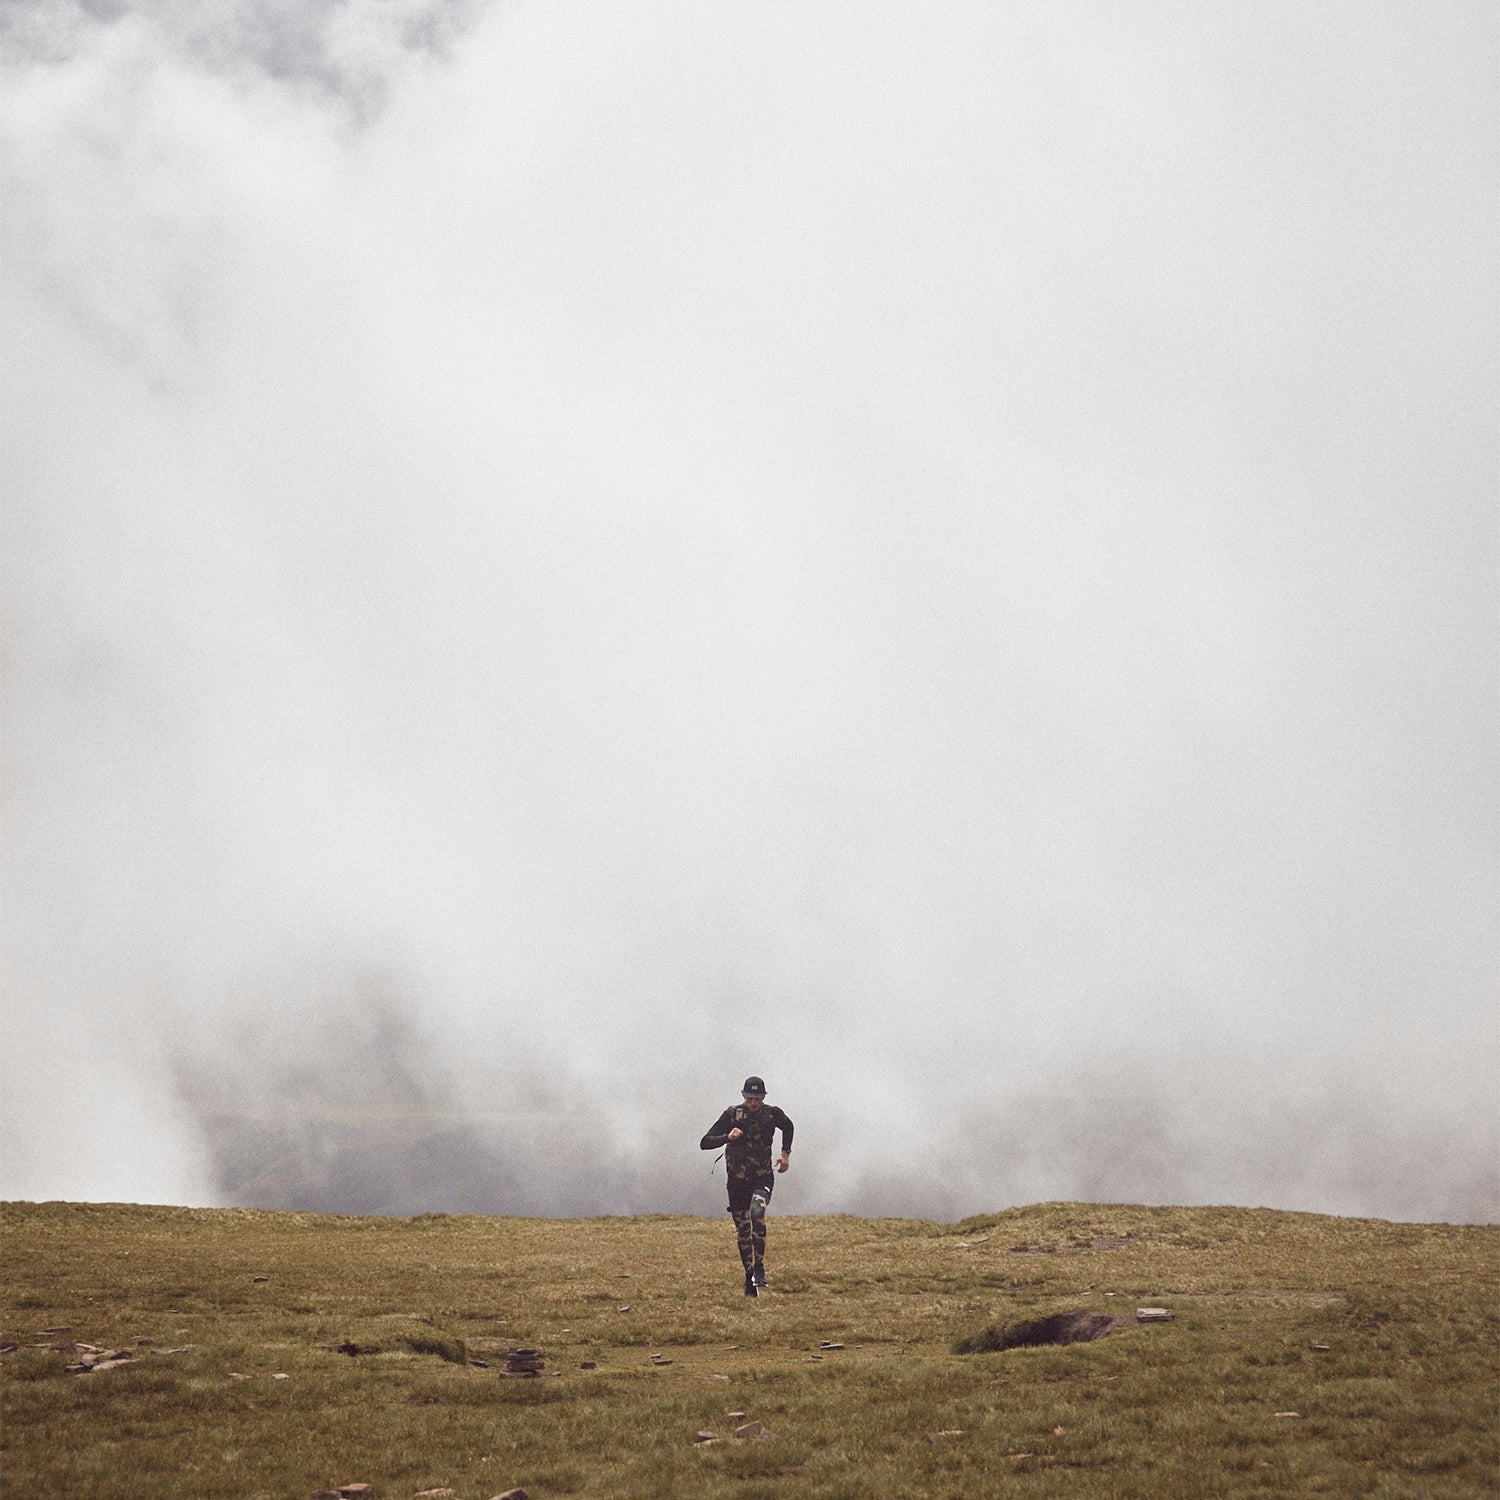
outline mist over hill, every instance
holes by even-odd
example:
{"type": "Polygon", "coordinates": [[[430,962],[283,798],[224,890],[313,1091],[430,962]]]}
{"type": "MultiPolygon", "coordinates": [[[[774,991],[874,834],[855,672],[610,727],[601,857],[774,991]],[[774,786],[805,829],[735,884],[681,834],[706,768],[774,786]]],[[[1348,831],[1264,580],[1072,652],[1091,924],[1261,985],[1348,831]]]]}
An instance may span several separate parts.
{"type": "MultiPolygon", "coordinates": [[[[1500,1217],[1500,1139],[1483,1114],[1458,1128],[1436,1107],[1420,1120],[1375,1095],[1309,1077],[1272,1091],[1227,1072],[1188,1084],[1145,1061],[1106,1068],[1091,1064],[1019,1092],[964,1106],[932,1129],[927,1119],[893,1113],[880,1096],[844,1096],[845,1108],[830,1116],[826,1090],[783,1100],[797,1125],[795,1171],[778,1183],[779,1209],[949,1220],[1018,1204],[1059,1199],[1167,1204],[1217,1201],[1421,1221],[1492,1222],[1500,1217]]],[[[295,1061],[263,1027],[244,1028],[228,1067],[182,1051],[174,1055],[175,1082],[202,1142],[217,1201],[246,1206],[400,1215],[447,1212],[574,1216],[722,1210],[723,1170],[695,1146],[721,1105],[708,1080],[675,1074],[664,1106],[627,1113],[618,1097],[594,1096],[570,1079],[536,1068],[444,1063],[388,982],[372,977],[311,1026],[298,1027],[295,1061]]]]}

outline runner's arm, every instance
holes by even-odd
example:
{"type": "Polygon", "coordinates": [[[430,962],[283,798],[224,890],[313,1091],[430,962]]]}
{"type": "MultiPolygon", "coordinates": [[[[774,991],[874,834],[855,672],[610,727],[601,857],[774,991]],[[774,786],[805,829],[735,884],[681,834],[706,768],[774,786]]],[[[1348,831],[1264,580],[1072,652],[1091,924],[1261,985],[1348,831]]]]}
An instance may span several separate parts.
{"type": "Polygon", "coordinates": [[[733,1128],[732,1117],[732,1107],[723,1112],[720,1117],[700,1141],[700,1150],[719,1150],[727,1144],[729,1133],[733,1128]]]}

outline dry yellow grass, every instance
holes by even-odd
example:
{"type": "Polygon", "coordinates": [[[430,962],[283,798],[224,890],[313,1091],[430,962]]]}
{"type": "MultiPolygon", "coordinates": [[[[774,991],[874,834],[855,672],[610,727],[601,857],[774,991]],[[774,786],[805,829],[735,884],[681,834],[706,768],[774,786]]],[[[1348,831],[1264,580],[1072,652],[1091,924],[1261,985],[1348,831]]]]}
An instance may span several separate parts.
{"type": "Polygon", "coordinates": [[[1500,1231],[1487,1227],[1395,1224],[1253,1210],[1041,1205],[954,1224],[772,1216],[769,1296],[743,1299],[728,1220],[659,1217],[566,1221],[429,1216],[406,1220],[111,1205],[5,1205],[4,1292],[4,1467],[8,1495],[280,1500],[360,1479],[388,1500],[442,1487],[473,1500],[522,1485],[531,1497],[867,1497],[1200,1497],[1232,1494],[1427,1497],[1495,1494],[1500,1231]],[[984,1327],[1072,1308],[1127,1314],[1128,1326],[1100,1342],[962,1356],[952,1344],[984,1327]],[[102,1373],[67,1374],[79,1343],[135,1350],[132,1361],[102,1373]],[[520,1345],[542,1349],[548,1373],[537,1379],[502,1379],[504,1353],[520,1345]],[[735,1411],[762,1422],[775,1437],[734,1443],[735,1411]],[[1135,1325],[1136,1306],[1170,1307],[1172,1323],[1135,1325]],[[341,1355],[340,1342],[380,1352],[341,1355]]]}

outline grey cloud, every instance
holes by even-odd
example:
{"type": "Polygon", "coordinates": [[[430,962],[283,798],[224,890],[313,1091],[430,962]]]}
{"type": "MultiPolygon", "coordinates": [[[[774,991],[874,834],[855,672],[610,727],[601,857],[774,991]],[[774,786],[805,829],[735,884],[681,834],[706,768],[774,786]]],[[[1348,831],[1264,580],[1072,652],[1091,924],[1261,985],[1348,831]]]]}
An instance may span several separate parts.
{"type": "Polygon", "coordinates": [[[950,6],[923,17],[851,6],[297,7],[13,9],[6,237],[7,703],[7,1024],[45,1064],[6,1098],[7,1191],[410,1205],[437,1185],[454,1201],[561,1211],[698,1204],[706,1170],[689,1146],[745,1072],[761,1072],[807,1134],[785,1205],[977,1212],[1016,1195],[1240,1197],[1366,1213],[1481,1213],[1494,1066],[1496,682],[1492,287],[1492,17],[1481,7],[1220,7],[950,6]],[[104,1076],[130,1120],[109,1139],[44,1104],[104,1076]],[[324,1104],[332,1076],[369,1078],[407,1123],[324,1104]],[[558,1132],[483,1105],[518,1090],[558,1132]]]}
{"type": "Polygon", "coordinates": [[[1044,1201],[1183,1203],[1214,1202],[1409,1220],[1492,1223],[1500,1214],[1500,1128],[1483,1110],[1459,1118],[1414,1114],[1410,1100],[1367,1083],[1347,1087],[1330,1080],[1309,1090],[1235,1077],[1223,1064],[1214,1089],[1173,1087],[1153,1078],[1149,1061],[1132,1058],[1082,1092],[1078,1080],[1055,1078],[1046,1088],[964,1111],[960,1127],[933,1146],[930,1169],[918,1173],[898,1160],[885,1170],[862,1172],[846,1189],[848,1203],[860,1212],[954,1219],[991,1211],[991,1205],[1044,1201]]]}
{"type": "Polygon", "coordinates": [[[411,56],[446,57],[482,14],[489,0],[399,0],[390,4],[367,0],[210,0],[206,3],[183,3],[179,0],[16,0],[5,7],[0,33],[4,59],[10,66],[62,65],[89,53],[112,28],[133,28],[133,42],[118,59],[121,66],[162,67],[176,60],[222,75],[264,79],[312,99],[321,98],[347,112],[354,124],[369,124],[387,103],[392,80],[411,56]]]}
{"type": "MultiPolygon", "coordinates": [[[[695,1143],[735,1084],[727,1062],[710,1072],[657,1067],[649,1100],[634,1093],[633,1070],[621,1070],[604,1091],[589,1091],[564,1072],[515,1057],[451,1058],[428,1032],[430,1011],[388,974],[363,973],[295,1015],[280,1007],[171,1051],[168,1066],[209,1164],[217,1201],[235,1205],[373,1214],[444,1212],[561,1215],[667,1212],[714,1214],[722,1208],[723,1173],[695,1143]]],[[[1500,1217],[1500,1129],[1482,1112],[1458,1119],[1387,1084],[1289,1077],[1275,1084],[1224,1063],[1199,1065],[1194,1080],[1168,1076],[1144,1058],[1121,1057],[1108,1066],[1088,1062],[988,1102],[964,1104],[935,1135],[917,1142],[910,1117],[885,1115],[882,1098],[851,1090],[845,1078],[785,1101],[798,1125],[795,1174],[778,1184],[783,1209],[954,1220],[1030,1201],[1189,1203],[1209,1201],[1423,1221],[1493,1222],[1500,1217]]]]}
{"type": "Polygon", "coordinates": [[[236,1205],[377,1214],[448,1212],[565,1215],[713,1210],[712,1196],[698,1180],[682,1101],[652,1110],[632,1134],[621,1131],[618,1114],[630,1091],[617,1085],[606,1098],[593,1097],[567,1074],[526,1061],[524,1055],[456,1060],[434,1043],[422,1008],[391,974],[360,972],[292,1018],[282,1007],[241,1023],[230,1037],[212,1033],[193,1043],[180,1036],[166,1065],[204,1152],[217,1200],[236,1205]]]}

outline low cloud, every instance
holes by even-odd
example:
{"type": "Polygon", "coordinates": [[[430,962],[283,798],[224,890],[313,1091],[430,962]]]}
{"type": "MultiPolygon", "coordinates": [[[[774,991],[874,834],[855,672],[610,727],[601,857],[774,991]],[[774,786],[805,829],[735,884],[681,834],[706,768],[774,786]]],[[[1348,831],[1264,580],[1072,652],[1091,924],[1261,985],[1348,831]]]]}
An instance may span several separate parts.
{"type": "MultiPolygon", "coordinates": [[[[187,1114],[203,1146],[217,1201],[232,1205],[370,1214],[439,1212],[570,1216],[718,1211],[724,1174],[696,1145],[731,1085],[722,1078],[677,1079],[664,1107],[620,1082],[603,1097],[561,1071],[497,1060],[448,1061],[390,975],[365,974],[294,1022],[272,1012],[201,1051],[178,1047],[169,1064],[187,1114]]],[[[781,1098],[798,1127],[795,1175],[783,1181],[777,1206],[790,1211],[955,1219],[1035,1201],[1229,1203],[1422,1221],[1493,1222],[1500,1218],[1500,1139],[1490,1118],[1413,1120],[1410,1100],[1324,1082],[1272,1091],[1225,1068],[1186,1086],[1147,1061],[1122,1058],[984,1105],[965,1104],[943,1128],[893,1110],[836,1080],[806,1099],[781,1098]]]]}

